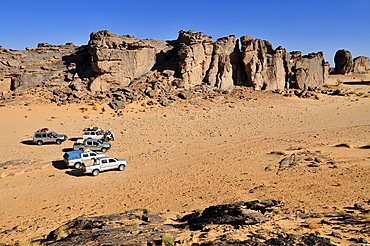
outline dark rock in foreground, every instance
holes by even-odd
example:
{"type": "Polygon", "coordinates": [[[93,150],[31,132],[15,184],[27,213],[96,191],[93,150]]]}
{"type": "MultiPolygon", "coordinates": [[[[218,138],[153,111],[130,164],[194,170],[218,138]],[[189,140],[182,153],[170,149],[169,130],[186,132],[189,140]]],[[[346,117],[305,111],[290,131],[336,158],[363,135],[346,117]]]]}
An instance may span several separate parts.
{"type": "Polygon", "coordinates": [[[311,245],[334,246],[330,238],[347,240],[360,243],[366,242],[365,236],[370,234],[366,224],[366,217],[360,215],[366,211],[368,202],[361,202],[354,205],[353,209],[358,209],[357,213],[343,215],[338,213],[306,214],[281,214],[283,203],[277,200],[256,200],[247,202],[237,202],[228,204],[212,206],[183,216],[171,211],[155,213],[142,209],[138,209],[116,214],[90,217],[79,217],[56,229],[43,239],[33,241],[49,245],[63,246],[82,245],[146,245],[190,245],[195,246],[250,245],[256,246],[275,245],[311,245]],[[331,226],[331,229],[325,228],[329,233],[322,235],[311,228],[304,231],[307,223],[305,219],[318,221],[316,226],[324,225],[331,226]],[[298,228],[288,229],[297,233],[289,233],[277,224],[291,219],[297,221],[298,228]],[[340,229],[342,224],[353,225],[354,233],[362,236],[358,238],[350,238],[344,234],[349,231],[345,228],[340,229]]]}

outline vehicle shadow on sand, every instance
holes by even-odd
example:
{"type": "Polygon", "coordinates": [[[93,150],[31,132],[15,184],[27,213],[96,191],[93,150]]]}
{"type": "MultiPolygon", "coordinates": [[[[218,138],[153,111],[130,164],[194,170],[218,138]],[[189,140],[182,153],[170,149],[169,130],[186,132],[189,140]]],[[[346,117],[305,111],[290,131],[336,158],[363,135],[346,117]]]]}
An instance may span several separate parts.
{"type": "Polygon", "coordinates": [[[25,140],[23,141],[19,142],[26,145],[37,145],[31,140],[25,140]]]}
{"type": "Polygon", "coordinates": [[[86,176],[86,174],[80,169],[73,169],[75,170],[66,171],[65,173],[69,175],[77,177],[86,176]]]}
{"type": "MultiPolygon", "coordinates": [[[[56,161],[52,161],[52,166],[57,169],[62,170],[70,169],[71,168],[67,166],[63,160],[54,160],[56,161]]],[[[84,172],[80,169],[73,169],[65,172],[66,174],[77,177],[84,176],[86,176],[84,172]]]]}
{"type": "Polygon", "coordinates": [[[76,141],[83,138],[79,137],[73,137],[71,138],[70,138],[67,140],[75,142],[76,141]]]}
{"type": "Polygon", "coordinates": [[[52,164],[54,168],[61,170],[67,169],[69,168],[63,160],[55,160],[57,161],[52,161],[52,164]]]}
{"type": "Polygon", "coordinates": [[[62,152],[66,152],[73,151],[73,148],[64,148],[63,147],[62,152]]]}

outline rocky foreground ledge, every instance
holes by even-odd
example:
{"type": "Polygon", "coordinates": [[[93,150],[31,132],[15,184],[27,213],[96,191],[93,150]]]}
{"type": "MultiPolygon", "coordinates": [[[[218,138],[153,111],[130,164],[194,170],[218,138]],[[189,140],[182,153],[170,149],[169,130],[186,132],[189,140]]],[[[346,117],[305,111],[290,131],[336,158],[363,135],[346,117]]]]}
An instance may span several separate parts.
{"type": "Polygon", "coordinates": [[[138,209],[116,214],[88,217],[79,217],[56,229],[41,239],[36,239],[25,244],[19,243],[18,245],[129,245],[190,245],[194,246],[223,245],[336,245],[368,245],[370,236],[370,201],[358,203],[351,207],[329,213],[301,213],[297,211],[288,214],[283,212],[283,202],[276,200],[257,200],[246,202],[238,202],[222,205],[212,206],[204,209],[198,208],[193,213],[183,214],[170,211],[156,213],[147,209],[138,209]]]}

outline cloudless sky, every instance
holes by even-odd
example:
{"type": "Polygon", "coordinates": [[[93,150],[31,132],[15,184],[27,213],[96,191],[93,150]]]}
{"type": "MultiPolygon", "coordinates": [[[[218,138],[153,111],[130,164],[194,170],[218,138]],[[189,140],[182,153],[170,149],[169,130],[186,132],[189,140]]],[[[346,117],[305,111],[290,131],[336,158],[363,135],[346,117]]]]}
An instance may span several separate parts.
{"type": "Polygon", "coordinates": [[[361,55],[370,57],[370,0],[235,0],[156,0],[100,0],[3,0],[0,9],[0,44],[4,48],[19,50],[23,50],[27,47],[37,47],[38,43],[44,42],[57,45],[72,42],[76,45],[82,45],[88,43],[90,33],[102,30],[107,30],[118,35],[131,35],[141,39],[149,38],[161,40],[172,40],[176,39],[180,30],[192,30],[212,36],[213,40],[230,35],[240,36],[250,36],[270,41],[275,48],[279,46],[286,48],[288,52],[298,50],[305,54],[313,52],[323,51],[325,59],[334,67],[333,58],[338,49],[348,49],[354,58],[361,55]]]}

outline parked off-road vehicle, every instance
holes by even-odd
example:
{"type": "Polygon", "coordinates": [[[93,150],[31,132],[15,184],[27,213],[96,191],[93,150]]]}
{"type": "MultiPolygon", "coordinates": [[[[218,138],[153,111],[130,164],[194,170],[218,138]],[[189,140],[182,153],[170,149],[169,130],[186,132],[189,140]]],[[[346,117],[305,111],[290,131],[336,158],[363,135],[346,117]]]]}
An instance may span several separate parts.
{"type": "Polygon", "coordinates": [[[68,167],[73,167],[77,169],[79,169],[80,168],[82,164],[86,163],[91,162],[92,159],[95,159],[99,157],[103,157],[107,155],[101,152],[95,152],[88,149],[83,149],[85,150],[75,150],[66,152],[63,156],[64,161],[68,167]]]}
{"type": "Polygon", "coordinates": [[[50,131],[46,127],[35,132],[33,138],[33,142],[37,144],[38,145],[42,145],[45,143],[52,143],[61,144],[63,141],[67,140],[67,136],[63,134],[58,134],[52,131],[50,131]]]}
{"type": "Polygon", "coordinates": [[[93,151],[98,151],[105,152],[111,148],[111,144],[108,142],[104,142],[100,140],[93,139],[89,139],[83,140],[84,139],[79,139],[74,143],[73,148],[75,150],[81,150],[87,148],[93,151]]]}
{"type": "Polygon", "coordinates": [[[93,158],[93,163],[90,164],[92,165],[84,165],[88,163],[86,163],[82,165],[82,170],[87,174],[92,174],[93,176],[97,176],[100,172],[109,170],[116,169],[120,171],[123,171],[127,165],[127,161],[124,159],[118,158],[114,158],[107,156],[105,157],[101,157],[94,159],[93,158]]]}

